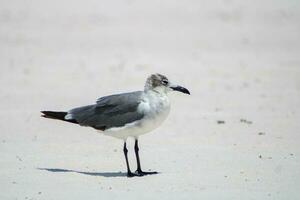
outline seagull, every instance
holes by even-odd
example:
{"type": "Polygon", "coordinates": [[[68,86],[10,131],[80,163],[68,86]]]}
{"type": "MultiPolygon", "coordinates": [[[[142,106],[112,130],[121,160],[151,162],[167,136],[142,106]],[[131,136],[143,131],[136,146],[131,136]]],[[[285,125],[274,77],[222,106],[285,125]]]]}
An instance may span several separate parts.
{"type": "Polygon", "coordinates": [[[142,171],[140,162],[138,140],[140,136],[153,130],[162,124],[162,123],[168,116],[170,109],[170,101],[168,95],[169,92],[174,91],[178,91],[190,95],[190,92],[186,88],[171,83],[166,76],[157,73],[149,76],[146,81],[143,91],[137,91],[128,93],[124,93],[101,97],[97,100],[95,104],[72,109],[66,112],[46,111],[40,111],[43,113],[42,117],[59,120],[93,128],[99,131],[105,135],[124,140],[123,150],[126,162],[128,177],[141,176],[153,174],[158,174],[154,171],[142,171]],[[128,160],[128,150],[126,146],[126,142],[129,137],[133,137],[135,141],[134,148],[137,165],[137,169],[135,172],[131,172],[128,160]]]}

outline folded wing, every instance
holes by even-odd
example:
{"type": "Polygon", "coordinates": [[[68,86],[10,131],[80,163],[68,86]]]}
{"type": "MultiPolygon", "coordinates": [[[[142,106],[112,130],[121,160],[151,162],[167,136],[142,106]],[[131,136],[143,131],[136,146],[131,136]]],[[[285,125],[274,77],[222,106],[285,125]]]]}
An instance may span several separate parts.
{"type": "Polygon", "coordinates": [[[71,119],[76,120],[80,125],[85,126],[89,126],[99,130],[105,130],[114,127],[121,127],[129,123],[139,120],[143,118],[144,114],[138,111],[138,107],[141,100],[142,91],[137,92],[127,93],[108,96],[103,97],[98,99],[96,104],[77,108],[73,109],[68,112],[68,118],[71,119]]]}

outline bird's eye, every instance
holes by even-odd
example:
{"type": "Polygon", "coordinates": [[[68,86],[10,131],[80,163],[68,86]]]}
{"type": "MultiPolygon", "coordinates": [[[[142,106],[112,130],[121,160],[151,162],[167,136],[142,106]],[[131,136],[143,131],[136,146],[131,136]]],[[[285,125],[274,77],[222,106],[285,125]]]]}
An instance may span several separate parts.
{"type": "Polygon", "coordinates": [[[168,82],[167,80],[163,80],[162,82],[165,86],[166,84],[167,86],[168,82]]]}

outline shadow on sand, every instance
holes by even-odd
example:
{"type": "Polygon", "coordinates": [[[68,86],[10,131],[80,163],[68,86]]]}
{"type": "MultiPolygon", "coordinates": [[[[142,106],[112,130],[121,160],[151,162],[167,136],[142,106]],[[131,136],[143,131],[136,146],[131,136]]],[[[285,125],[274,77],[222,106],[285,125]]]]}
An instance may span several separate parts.
{"type": "Polygon", "coordinates": [[[72,170],[67,169],[53,168],[36,168],[39,170],[43,170],[56,173],[63,173],[70,172],[82,174],[87,175],[94,176],[111,177],[123,177],[127,176],[127,173],[121,172],[88,172],[72,170]]]}

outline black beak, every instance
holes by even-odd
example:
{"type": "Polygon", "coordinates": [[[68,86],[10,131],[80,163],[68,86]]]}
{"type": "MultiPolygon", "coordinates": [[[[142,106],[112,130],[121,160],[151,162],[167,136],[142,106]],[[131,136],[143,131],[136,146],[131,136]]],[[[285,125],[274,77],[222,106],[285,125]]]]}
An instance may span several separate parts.
{"type": "Polygon", "coordinates": [[[176,86],[174,87],[169,87],[171,88],[175,91],[178,91],[183,93],[191,95],[190,94],[190,92],[185,88],[180,86],[176,86]]]}

